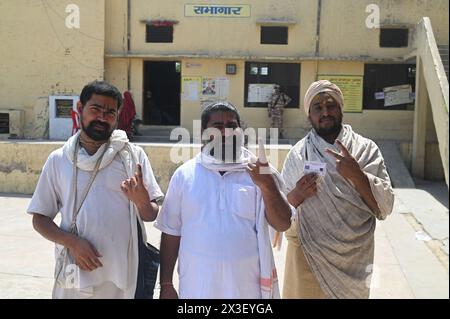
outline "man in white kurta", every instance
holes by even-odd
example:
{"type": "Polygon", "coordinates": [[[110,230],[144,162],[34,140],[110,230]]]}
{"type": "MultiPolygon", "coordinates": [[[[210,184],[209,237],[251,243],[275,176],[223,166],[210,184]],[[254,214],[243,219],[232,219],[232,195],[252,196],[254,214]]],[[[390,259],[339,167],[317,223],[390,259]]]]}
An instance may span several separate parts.
{"type": "Polygon", "coordinates": [[[199,155],[193,159],[181,166],[172,177],[163,208],[155,226],[165,233],[175,236],[181,236],[179,259],[180,298],[261,298],[261,294],[259,282],[260,273],[259,266],[259,256],[255,226],[256,220],[257,190],[249,175],[245,172],[228,172],[221,176],[219,172],[210,170],[203,166],[199,155]]]}
{"type": "MultiPolygon", "coordinates": [[[[54,284],[53,298],[133,298],[135,293],[138,262],[137,241],[137,224],[136,213],[130,207],[130,200],[124,190],[124,185],[130,176],[126,168],[131,164],[127,162],[127,156],[134,152],[136,162],[141,165],[141,181],[150,200],[158,201],[163,195],[157,183],[147,156],[141,148],[133,145],[128,145],[128,140],[124,131],[116,130],[105,135],[110,143],[97,143],[101,145],[94,154],[87,154],[89,136],[85,135],[90,129],[87,122],[91,111],[98,107],[109,107],[108,103],[115,105],[115,100],[108,101],[110,97],[100,95],[105,92],[105,87],[114,93],[119,91],[104,83],[95,82],[89,86],[89,90],[101,90],[98,94],[93,93],[83,107],[84,121],[86,125],[83,130],[68,140],[64,146],[52,152],[45,163],[27,212],[40,220],[33,219],[34,227],[48,239],[56,243],[55,253],[57,257],[63,248],[62,242],[57,242],[64,236],[68,237],[68,231],[72,221],[74,203],[73,198],[74,190],[72,186],[74,160],[73,156],[76,144],[85,141],[79,148],[77,163],[77,206],[92,174],[92,169],[100,154],[105,150],[98,172],[76,218],[77,236],[72,236],[72,241],[77,240],[79,245],[73,245],[72,252],[79,251],[81,245],[91,245],[98,255],[101,266],[96,265],[91,259],[91,269],[76,269],[77,278],[71,287],[64,287],[54,284]],[[61,223],[57,229],[52,221],[59,212],[61,216],[61,223]]],[[[95,117],[91,118],[103,123],[108,117],[102,114],[103,119],[95,117]]],[[[98,132],[103,130],[98,127],[98,132]]],[[[115,127],[111,124],[111,130],[115,127]]]]}
{"type": "MultiPolygon", "coordinates": [[[[172,176],[162,209],[154,226],[163,232],[161,247],[161,298],[176,298],[171,281],[175,258],[178,257],[179,267],[179,298],[227,298],[231,299],[246,298],[255,299],[279,297],[275,266],[271,249],[266,217],[275,212],[272,208],[263,208],[268,205],[263,192],[246,169],[248,163],[243,159],[239,163],[221,164],[203,150],[200,154],[179,167],[172,176]],[[169,248],[165,242],[168,237],[179,242],[179,251],[176,246],[169,248]],[[172,249],[174,257],[169,263],[164,261],[171,252],[172,249]],[[172,289],[171,295],[166,293],[166,289],[172,289]]],[[[238,126],[238,115],[234,108],[227,104],[217,106],[211,113],[211,121],[225,125],[231,122],[238,126]]],[[[291,208],[276,186],[271,191],[280,213],[281,219],[284,223],[283,229],[290,224],[291,208]]],[[[249,153],[244,148],[239,159],[248,158],[249,153]]],[[[203,126],[211,122],[207,118],[203,126]]]]}

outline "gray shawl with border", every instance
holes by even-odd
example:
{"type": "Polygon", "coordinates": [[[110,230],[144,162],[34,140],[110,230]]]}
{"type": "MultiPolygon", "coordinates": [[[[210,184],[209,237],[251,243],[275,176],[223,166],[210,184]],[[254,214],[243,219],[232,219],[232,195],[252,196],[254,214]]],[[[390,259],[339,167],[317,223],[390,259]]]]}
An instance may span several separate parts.
{"type": "Polygon", "coordinates": [[[377,219],[384,220],[391,212],[393,207],[394,195],[389,177],[380,151],[374,142],[355,133],[349,125],[344,125],[338,138],[346,147],[368,177],[372,192],[381,212],[377,215],[366,205],[355,188],[336,171],[336,160],[325,152],[326,147],[339,152],[339,148],[326,142],[312,130],[300,141],[295,145],[286,158],[282,174],[289,192],[296,186],[296,182],[303,176],[303,165],[305,160],[325,162],[327,166],[327,174],[318,181],[318,194],[305,200],[299,208],[297,218],[300,240],[306,257],[324,292],[331,298],[368,298],[370,290],[370,280],[373,267],[374,249],[374,232],[377,219]]]}

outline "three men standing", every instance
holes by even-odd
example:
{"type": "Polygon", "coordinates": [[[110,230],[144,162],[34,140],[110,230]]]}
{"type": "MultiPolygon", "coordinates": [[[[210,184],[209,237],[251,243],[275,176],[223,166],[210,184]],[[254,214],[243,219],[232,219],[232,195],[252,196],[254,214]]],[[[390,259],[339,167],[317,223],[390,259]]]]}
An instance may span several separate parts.
{"type": "MultiPolygon", "coordinates": [[[[344,102],[341,90],[329,81],[322,80],[312,83],[305,96],[304,106],[313,129],[290,150],[281,175],[268,165],[262,145],[257,158],[244,147],[239,115],[235,107],[227,102],[217,102],[206,107],[201,116],[204,144],[200,153],[177,169],[171,179],[165,200],[155,226],[162,231],[161,242],[160,298],[178,298],[172,279],[175,263],[179,261],[179,298],[280,298],[277,276],[269,234],[269,226],[280,232],[288,230],[288,247],[283,298],[368,298],[374,251],[374,232],[377,219],[385,219],[392,211],[394,196],[382,155],[374,142],[355,133],[350,126],[342,124],[344,102]],[[326,173],[321,176],[305,173],[305,167],[312,163],[326,165],[326,173]],[[291,215],[297,216],[291,226],[291,215]]],[[[129,143],[124,131],[115,130],[122,100],[119,90],[105,82],[94,81],[83,88],[78,105],[82,129],[59,149],[52,153],[45,164],[35,192],[27,211],[33,215],[33,227],[46,238],[56,243],[57,259],[64,250],[70,253],[77,267],[75,285],[56,284],[53,292],[54,298],[134,298],[138,289],[139,245],[138,227],[145,233],[143,222],[155,220],[159,208],[157,202],[163,195],[156,181],[149,161],[142,149],[129,143]],[[52,221],[59,211],[63,217],[60,228],[52,221]]]]}

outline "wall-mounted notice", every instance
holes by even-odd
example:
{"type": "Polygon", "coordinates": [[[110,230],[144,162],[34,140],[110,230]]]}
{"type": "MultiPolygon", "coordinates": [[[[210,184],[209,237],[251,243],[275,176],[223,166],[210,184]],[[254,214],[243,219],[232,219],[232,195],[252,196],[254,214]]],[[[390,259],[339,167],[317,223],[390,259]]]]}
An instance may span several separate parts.
{"type": "Polygon", "coordinates": [[[318,78],[319,80],[323,79],[328,80],[333,83],[337,85],[341,90],[344,96],[344,112],[354,113],[358,113],[362,112],[363,88],[363,76],[355,75],[319,75],[318,78]]]}
{"type": "Polygon", "coordinates": [[[249,103],[264,103],[269,102],[270,98],[274,91],[274,88],[275,84],[249,84],[248,91],[248,98],[247,98],[249,103]]]}
{"type": "Polygon", "coordinates": [[[182,94],[184,99],[188,101],[197,101],[199,98],[199,94],[201,83],[201,77],[183,77],[182,80],[182,94]]]}
{"type": "Polygon", "coordinates": [[[412,93],[412,89],[411,85],[407,84],[408,85],[402,85],[387,87],[384,88],[383,91],[385,95],[385,101],[384,105],[385,107],[403,104],[413,103],[414,101],[414,96],[412,93]]]}

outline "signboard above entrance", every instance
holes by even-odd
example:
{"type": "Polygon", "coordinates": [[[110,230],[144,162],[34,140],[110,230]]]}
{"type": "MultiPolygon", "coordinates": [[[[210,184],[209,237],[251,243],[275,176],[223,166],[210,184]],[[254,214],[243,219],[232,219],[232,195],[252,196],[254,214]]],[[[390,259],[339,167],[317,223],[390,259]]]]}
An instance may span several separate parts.
{"type": "Polygon", "coordinates": [[[243,18],[250,17],[250,5],[220,5],[198,4],[185,4],[185,17],[204,17],[237,18],[243,18]]]}

